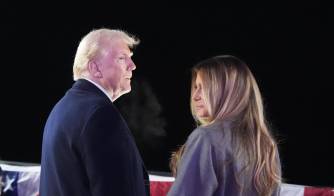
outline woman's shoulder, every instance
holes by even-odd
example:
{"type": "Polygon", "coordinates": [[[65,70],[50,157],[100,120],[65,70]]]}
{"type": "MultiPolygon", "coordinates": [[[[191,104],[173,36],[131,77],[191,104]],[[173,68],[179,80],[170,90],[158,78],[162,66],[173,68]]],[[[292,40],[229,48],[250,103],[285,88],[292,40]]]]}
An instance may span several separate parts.
{"type": "Polygon", "coordinates": [[[199,140],[201,140],[212,143],[213,144],[221,144],[223,140],[227,140],[229,137],[230,133],[230,127],[229,122],[221,121],[217,122],[215,122],[211,124],[204,126],[200,126],[195,129],[194,130],[190,135],[188,138],[188,141],[199,140]]]}

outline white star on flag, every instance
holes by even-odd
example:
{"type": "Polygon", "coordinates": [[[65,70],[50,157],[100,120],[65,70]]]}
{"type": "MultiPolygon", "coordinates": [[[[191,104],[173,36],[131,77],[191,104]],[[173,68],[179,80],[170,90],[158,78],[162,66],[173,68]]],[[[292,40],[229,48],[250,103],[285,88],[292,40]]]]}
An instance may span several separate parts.
{"type": "Polygon", "coordinates": [[[12,183],[15,181],[15,177],[11,179],[10,178],[7,174],[6,176],[5,187],[4,186],[3,192],[5,192],[9,190],[13,191],[12,183]]]}

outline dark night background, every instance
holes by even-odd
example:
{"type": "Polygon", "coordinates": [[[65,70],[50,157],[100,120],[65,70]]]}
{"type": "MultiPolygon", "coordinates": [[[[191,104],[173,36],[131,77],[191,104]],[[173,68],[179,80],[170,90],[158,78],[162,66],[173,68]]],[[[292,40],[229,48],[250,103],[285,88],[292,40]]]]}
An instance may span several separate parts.
{"type": "Polygon", "coordinates": [[[148,169],[152,171],[168,171],[168,160],[171,152],[184,142],[194,127],[189,108],[190,69],[193,64],[205,58],[220,54],[231,54],[239,57],[248,63],[258,82],[264,99],[267,116],[279,144],[285,182],[295,184],[322,186],[334,186],[333,135],[333,75],[331,71],[333,66],[333,9],[329,6],[318,3],[294,5],[290,4],[262,4],[250,3],[244,4],[228,3],[212,4],[204,2],[185,5],[166,3],[158,3],[147,5],[141,3],[97,4],[82,4],[26,4],[2,3],[1,8],[1,51],[1,62],[2,106],[1,113],[2,125],[0,137],[0,160],[39,163],[43,128],[48,114],[57,101],[72,84],[72,65],[77,45],[82,37],[92,29],[102,27],[123,29],[141,38],[141,44],[135,49],[133,59],[137,65],[132,93],[119,98],[116,103],[129,123],[148,169]]]}

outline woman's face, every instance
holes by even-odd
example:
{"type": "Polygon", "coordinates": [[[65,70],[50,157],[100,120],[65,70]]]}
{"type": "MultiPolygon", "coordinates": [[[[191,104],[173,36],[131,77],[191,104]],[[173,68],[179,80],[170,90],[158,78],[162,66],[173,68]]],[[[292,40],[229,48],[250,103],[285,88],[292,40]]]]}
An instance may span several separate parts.
{"type": "Polygon", "coordinates": [[[208,107],[205,103],[204,100],[203,83],[200,74],[197,74],[194,86],[192,98],[193,104],[193,108],[196,115],[198,119],[208,118],[209,116],[208,107]]]}

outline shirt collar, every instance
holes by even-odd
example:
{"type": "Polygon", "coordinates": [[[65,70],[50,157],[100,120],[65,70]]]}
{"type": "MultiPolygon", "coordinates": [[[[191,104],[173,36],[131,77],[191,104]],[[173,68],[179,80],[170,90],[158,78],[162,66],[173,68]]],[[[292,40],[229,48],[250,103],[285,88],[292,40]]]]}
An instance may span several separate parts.
{"type": "Polygon", "coordinates": [[[112,94],[111,97],[107,92],[102,86],[91,80],[87,78],[81,78],[84,79],[92,83],[93,84],[103,92],[111,101],[112,102],[113,102],[112,98],[112,94]]]}

